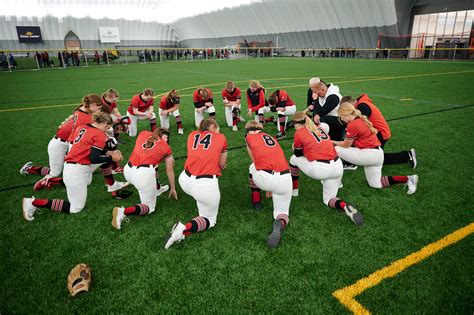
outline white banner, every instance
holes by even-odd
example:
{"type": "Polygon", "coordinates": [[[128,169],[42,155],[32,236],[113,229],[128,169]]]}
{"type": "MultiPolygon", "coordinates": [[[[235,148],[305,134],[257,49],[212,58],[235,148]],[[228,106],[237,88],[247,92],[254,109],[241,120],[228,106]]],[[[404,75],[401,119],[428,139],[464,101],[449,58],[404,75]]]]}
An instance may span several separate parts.
{"type": "Polygon", "coordinates": [[[99,27],[99,29],[100,39],[101,43],[120,43],[119,27],[99,27]]]}

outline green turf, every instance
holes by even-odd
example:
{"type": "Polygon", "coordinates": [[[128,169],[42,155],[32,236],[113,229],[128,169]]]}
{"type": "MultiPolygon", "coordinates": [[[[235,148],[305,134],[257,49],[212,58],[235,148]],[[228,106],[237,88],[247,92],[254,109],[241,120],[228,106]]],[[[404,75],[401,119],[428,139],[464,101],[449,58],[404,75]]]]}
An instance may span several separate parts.
{"type": "MultiPolygon", "coordinates": [[[[271,202],[265,199],[263,212],[256,212],[249,206],[248,169],[250,160],[242,147],[229,151],[229,164],[219,181],[222,196],[217,225],[211,231],[189,237],[165,252],[162,240],[176,219],[188,220],[197,214],[194,201],[178,188],[179,202],[159,197],[156,213],[145,217],[135,217],[118,232],[110,225],[112,208],[119,205],[131,205],[139,201],[136,191],[126,202],[111,199],[99,174],[91,183],[86,208],[78,215],[65,215],[43,210],[33,222],[26,222],[21,216],[21,198],[33,194],[32,185],[0,192],[3,213],[0,217],[1,265],[0,313],[154,313],[158,312],[215,313],[343,313],[348,311],[330,294],[474,221],[472,185],[474,154],[472,147],[474,110],[471,92],[474,85],[474,63],[347,60],[260,59],[250,60],[125,65],[6,73],[0,73],[0,116],[2,123],[2,142],[0,190],[36,182],[40,176],[21,176],[17,170],[28,160],[42,165],[48,161],[46,148],[57,127],[71,112],[84,94],[101,92],[111,87],[118,89],[122,99],[128,99],[146,87],[153,87],[159,94],[176,87],[183,94],[181,109],[186,134],[193,129],[192,87],[209,85],[216,95],[217,117],[231,148],[244,145],[242,129],[235,133],[225,127],[223,108],[218,97],[227,80],[235,80],[244,91],[250,79],[259,79],[270,90],[277,87],[286,89],[300,108],[304,109],[308,78],[316,76],[339,85],[343,95],[369,93],[389,121],[394,136],[385,147],[388,152],[416,147],[420,165],[414,172],[408,165],[385,166],[383,175],[419,174],[420,182],[416,195],[408,196],[402,186],[379,190],[369,189],[362,170],[345,173],[339,196],[354,203],[365,216],[365,225],[358,229],[345,215],[323,206],[320,183],[303,176],[300,182],[300,196],[292,200],[289,225],[278,250],[267,249],[265,242],[272,223],[271,202]],[[67,297],[66,278],[70,269],[79,262],[91,264],[94,283],[91,291],[76,298],[67,297]],[[70,106],[14,111],[7,110],[62,104],[70,106]]],[[[378,313],[470,313],[474,308],[473,236],[469,237],[361,294],[358,300],[368,309],[378,313]]],[[[186,137],[177,136],[174,120],[170,119],[172,134],[171,145],[177,158],[175,172],[177,176],[183,169],[186,137]]],[[[39,198],[65,198],[65,188],[35,193],[39,198]]],[[[287,157],[291,156],[291,131],[288,138],[281,142],[287,157]]],[[[133,140],[123,137],[128,143],[120,148],[127,157],[133,147],[133,140]]],[[[128,102],[120,102],[119,109],[124,114],[128,102]]],[[[159,172],[162,179],[167,178],[161,165],[159,172]]],[[[139,129],[148,128],[147,123],[140,122],[139,129]]],[[[266,131],[276,134],[276,128],[272,126],[266,131]]]]}

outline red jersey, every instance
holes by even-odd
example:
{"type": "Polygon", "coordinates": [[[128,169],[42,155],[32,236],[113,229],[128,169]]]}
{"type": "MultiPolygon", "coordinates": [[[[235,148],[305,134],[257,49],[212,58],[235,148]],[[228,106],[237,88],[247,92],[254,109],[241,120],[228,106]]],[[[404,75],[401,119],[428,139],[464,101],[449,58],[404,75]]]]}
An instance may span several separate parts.
{"type": "Polygon", "coordinates": [[[174,106],[179,104],[179,99],[176,100],[176,103],[171,102],[166,96],[165,94],[161,99],[160,102],[159,107],[164,110],[166,110],[174,107],[174,106]]]}
{"type": "Polygon", "coordinates": [[[208,98],[204,99],[199,93],[198,90],[195,90],[193,96],[193,100],[195,107],[196,108],[200,108],[204,106],[206,102],[210,102],[213,103],[213,98],[212,91],[208,88],[204,89],[208,92],[208,98]]]}
{"type": "Polygon", "coordinates": [[[234,88],[234,90],[230,93],[228,92],[226,88],[222,90],[222,97],[223,99],[227,99],[228,101],[233,102],[237,101],[237,99],[241,100],[241,90],[238,88],[234,88]]]}
{"type": "Polygon", "coordinates": [[[304,155],[309,161],[322,160],[334,160],[337,155],[336,151],[329,136],[320,128],[318,129],[320,133],[319,135],[311,131],[306,128],[301,128],[295,132],[294,137],[294,149],[301,149],[304,155]]]}
{"type": "Polygon", "coordinates": [[[91,165],[90,159],[90,155],[92,147],[96,148],[100,150],[104,150],[107,137],[104,132],[90,125],[86,125],[78,128],[73,135],[72,147],[67,154],[65,158],[65,162],[70,162],[87,165],[91,165]]]}
{"type": "Polygon", "coordinates": [[[147,142],[148,139],[153,136],[153,132],[149,131],[142,131],[138,136],[136,141],[135,146],[130,157],[129,161],[133,166],[148,165],[158,165],[163,159],[168,158],[173,156],[172,151],[167,142],[159,138],[153,141],[147,142]]]}
{"type": "Polygon", "coordinates": [[[71,133],[72,133],[73,129],[74,120],[73,117],[70,117],[59,126],[57,131],[55,135],[58,138],[63,141],[68,141],[69,138],[71,133]]]}
{"type": "Polygon", "coordinates": [[[114,108],[117,108],[117,103],[115,102],[108,102],[105,97],[106,95],[105,93],[101,98],[102,104],[109,106],[111,112],[114,108]]]}
{"type": "Polygon", "coordinates": [[[376,135],[372,134],[369,128],[365,122],[361,118],[357,118],[348,123],[346,130],[346,139],[350,140],[354,140],[353,146],[360,149],[375,148],[380,146],[381,144],[376,135]]]}
{"type": "Polygon", "coordinates": [[[258,89],[254,92],[252,92],[249,87],[249,89],[247,89],[247,95],[248,109],[250,109],[255,112],[259,109],[267,105],[267,102],[265,98],[265,90],[263,89],[258,89]]]}
{"type": "Polygon", "coordinates": [[[271,136],[263,132],[260,132],[256,134],[248,134],[245,139],[246,139],[247,145],[250,149],[252,153],[254,163],[257,170],[271,170],[277,172],[285,171],[289,169],[288,163],[286,159],[282,149],[276,140],[271,136]]]}
{"type": "Polygon", "coordinates": [[[92,118],[90,114],[81,110],[82,109],[79,109],[74,112],[73,117],[73,123],[71,131],[67,140],[68,140],[71,144],[74,138],[74,134],[77,129],[82,126],[85,125],[92,123],[92,118]]]}
{"type": "Polygon", "coordinates": [[[221,175],[221,169],[219,164],[221,153],[227,152],[227,142],[226,138],[223,134],[207,131],[192,131],[188,137],[187,142],[187,157],[184,168],[190,172],[191,174],[196,176],[203,175],[221,175]]]}
{"type": "Polygon", "coordinates": [[[133,114],[133,108],[137,108],[139,112],[146,112],[150,106],[154,105],[154,101],[153,97],[150,97],[146,102],[141,98],[142,94],[141,92],[141,94],[133,96],[131,103],[127,109],[130,114],[133,114]]]}
{"type": "Polygon", "coordinates": [[[291,98],[285,90],[277,90],[276,93],[277,98],[278,96],[278,101],[275,105],[276,108],[280,107],[291,106],[295,105],[294,101],[291,98]]]}
{"type": "Polygon", "coordinates": [[[389,126],[378,107],[373,104],[371,99],[369,98],[367,94],[363,94],[357,99],[357,103],[355,105],[355,109],[361,104],[366,104],[370,108],[371,112],[370,117],[368,117],[369,120],[373,125],[381,134],[383,139],[386,140],[390,139],[391,133],[389,126]]]}

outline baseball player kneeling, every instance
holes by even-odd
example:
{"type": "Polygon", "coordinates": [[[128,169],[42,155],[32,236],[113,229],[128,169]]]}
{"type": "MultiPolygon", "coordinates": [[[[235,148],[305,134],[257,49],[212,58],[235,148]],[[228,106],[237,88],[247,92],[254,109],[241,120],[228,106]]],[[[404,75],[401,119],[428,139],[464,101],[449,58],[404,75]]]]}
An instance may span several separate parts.
{"type": "MultiPolygon", "coordinates": [[[[80,127],[75,131],[71,148],[65,158],[64,171],[63,169],[64,178],[63,178],[67,193],[68,200],[56,199],[47,199],[23,198],[22,204],[23,208],[23,216],[28,221],[34,220],[34,214],[37,208],[47,208],[57,212],[70,213],[78,213],[84,208],[87,197],[87,187],[92,181],[92,174],[99,166],[105,163],[108,164],[113,161],[117,162],[123,159],[120,151],[108,151],[104,156],[103,152],[106,146],[107,137],[105,133],[112,123],[111,115],[101,112],[93,114],[93,120],[92,124],[85,125],[80,127]]],[[[113,182],[115,183],[111,186],[114,191],[127,187],[128,183],[113,182]]]]}
{"type": "Polygon", "coordinates": [[[213,104],[213,98],[212,91],[208,88],[199,88],[194,91],[193,100],[195,108],[195,122],[196,128],[199,128],[201,122],[204,118],[204,113],[208,113],[210,118],[215,118],[216,113],[215,108],[213,104]]]}
{"type": "Polygon", "coordinates": [[[137,188],[140,198],[140,204],[133,205],[128,207],[117,207],[113,209],[113,213],[112,226],[117,229],[121,229],[121,222],[129,215],[137,215],[141,216],[153,213],[155,209],[157,197],[170,188],[169,196],[177,200],[177,194],[175,186],[174,164],[174,160],[172,151],[168,144],[169,131],[163,128],[159,128],[153,132],[147,131],[143,131],[138,135],[135,146],[128,162],[124,169],[124,175],[128,182],[129,182],[137,188]],[[157,186],[157,178],[156,169],[159,163],[164,160],[168,180],[170,186],[166,185],[157,186]]]}
{"type": "Polygon", "coordinates": [[[272,232],[268,236],[267,244],[271,248],[277,247],[281,239],[283,232],[289,221],[289,211],[292,195],[292,181],[289,169],[288,163],[282,150],[276,139],[262,131],[263,127],[259,122],[253,121],[249,121],[245,127],[247,133],[246,138],[248,153],[253,163],[249,167],[249,173],[250,185],[252,192],[252,202],[256,209],[260,209],[261,198],[260,189],[264,190],[271,193],[273,201],[273,214],[274,220],[272,232]]]}
{"type": "Polygon", "coordinates": [[[408,187],[407,194],[415,194],[418,182],[418,175],[402,176],[386,176],[382,177],[382,167],[384,159],[384,153],[379,140],[376,135],[378,131],[366,117],[350,103],[346,102],[341,104],[338,110],[338,115],[342,121],[347,124],[346,133],[346,139],[343,141],[333,141],[336,151],[341,158],[355,165],[363,166],[368,184],[373,188],[384,188],[396,184],[406,184],[408,187]]]}
{"type": "Polygon", "coordinates": [[[179,111],[180,101],[180,97],[177,91],[173,89],[169,91],[169,92],[162,96],[159,106],[159,115],[160,119],[161,127],[169,129],[169,117],[171,113],[175,119],[177,126],[178,130],[178,134],[181,135],[184,133],[181,116],[179,111]]]}
{"type": "Polygon", "coordinates": [[[201,232],[213,227],[216,223],[220,199],[220,193],[218,179],[227,163],[227,141],[225,136],[219,133],[219,127],[217,122],[213,119],[209,118],[201,121],[199,129],[190,133],[187,140],[187,158],[184,166],[184,170],[179,177],[179,183],[184,192],[192,197],[196,200],[199,216],[198,216],[184,224],[179,221],[174,225],[170,233],[166,236],[164,244],[165,249],[168,249],[171,245],[184,239],[186,235],[197,232],[201,232]]]}
{"type": "Polygon", "coordinates": [[[223,103],[225,107],[225,114],[227,126],[232,128],[233,131],[238,131],[237,124],[241,121],[246,121],[240,116],[241,104],[241,90],[235,86],[235,83],[231,81],[228,81],[225,88],[222,91],[222,95],[223,103]]]}
{"type": "Polygon", "coordinates": [[[295,131],[293,149],[294,154],[290,159],[290,166],[293,182],[293,196],[298,196],[298,187],[299,173],[300,169],[308,176],[314,179],[321,181],[323,188],[323,201],[325,205],[344,211],[349,218],[357,225],[363,225],[363,217],[353,205],[337,197],[338,190],[343,176],[343,165],[336,152],[329,136],[322,128],[318,128],[311,119],[303,112],[297,112],[294,116],[293,120],[295,131]]]}
{"type": "Polygon", "coordinates": [[[154,91],[150,88],[146,88],[143,92],[138,95],[133,96],[130,104],[127,110],[127,116],[130,117],[129,136],[134,137],[137,135],[137,128],[138,120],[149,120],[150,124],[151,131],[154,131],[156,128],[156,117],[153,106],[154,102],[154,97],[153,99],[154,91]]]}

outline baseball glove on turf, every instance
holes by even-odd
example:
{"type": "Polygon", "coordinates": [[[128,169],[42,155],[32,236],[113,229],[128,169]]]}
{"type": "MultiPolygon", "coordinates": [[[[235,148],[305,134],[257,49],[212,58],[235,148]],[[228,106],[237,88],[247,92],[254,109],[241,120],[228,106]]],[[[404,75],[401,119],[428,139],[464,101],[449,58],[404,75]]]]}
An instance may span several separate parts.
{"type": "Polygon", "coordinates": [[[120,200],[128,198],[132,193],[132,191],[126,190],[122,190],[112,193],[112,195],[113,197],[120,200]]]}
{"type": "Polygon", "coordinates": [[[81,292],[85,291],[89,291],[89,289],[91,282],[91,275],[90,268],[85,264],[82,263],[75,266],[70,272],[68,276],[68,282],[67,286],[71,296],[74,296],[81,292]]]}

